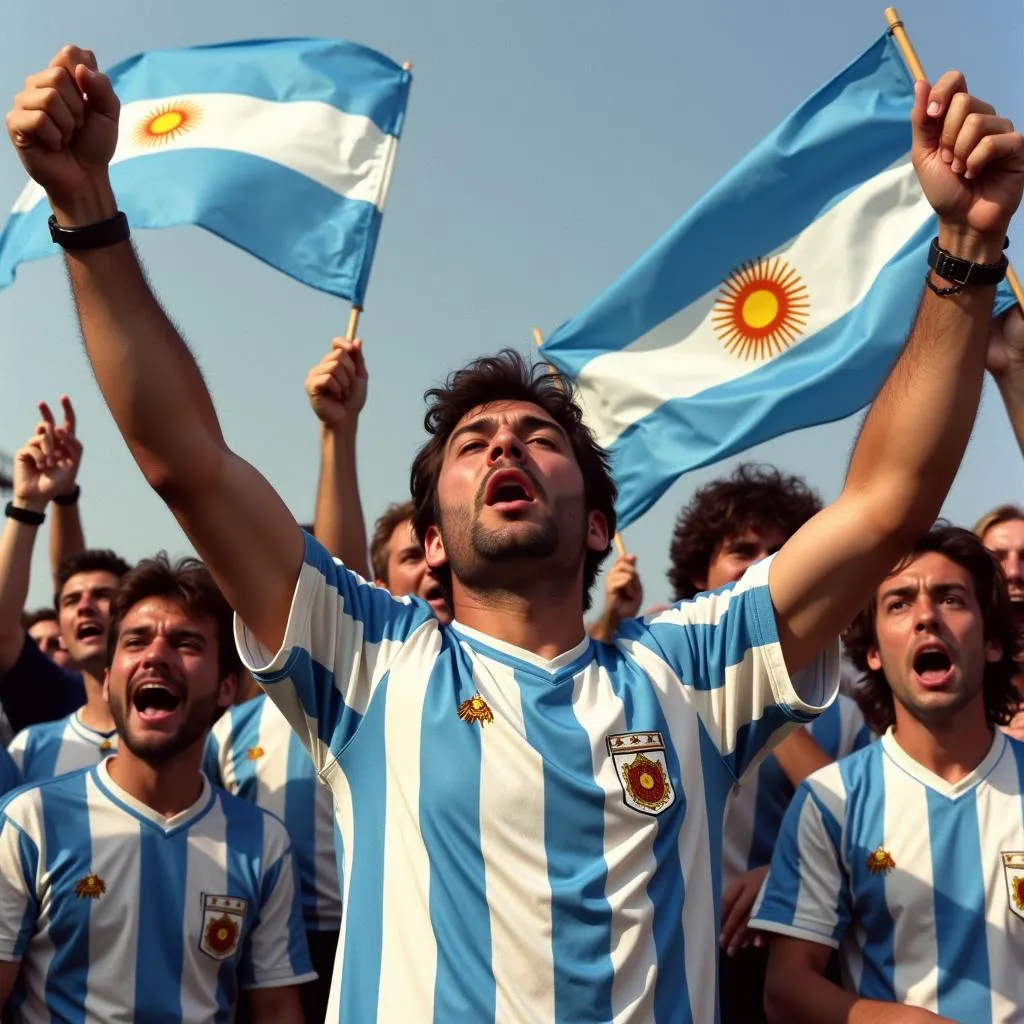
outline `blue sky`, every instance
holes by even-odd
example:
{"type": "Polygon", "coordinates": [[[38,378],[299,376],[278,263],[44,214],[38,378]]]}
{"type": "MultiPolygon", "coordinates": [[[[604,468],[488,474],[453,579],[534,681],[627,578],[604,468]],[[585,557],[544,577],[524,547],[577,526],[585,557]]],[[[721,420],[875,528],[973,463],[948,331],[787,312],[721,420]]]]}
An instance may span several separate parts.
{"type": "MultiPolygon", "coordinates": [[[[422,392],[456,366],[509,344],[528,352],[534,325],[550,332],[606,286],[721,174],[805,97],[872,41],[884,27],[883,4],[719,0],[714,4],[588,0],[380,0],[363,6],[309,1],[180,0],[171,6],[112,0],[97,6],[53,0],[19,13],[17,30],[0,35],[0,98],[4,103],[69,40],[93,49],[105,65],[146,49],[260,36],[319,35],[352,39],[414,65],[413,96],[361,329],[371,373],[370,396],[360,429],[361,486],[368,519],[406,493],[409,462],[422,437],[422,392]]],[[[230,443],[269,478],[300,519],[312,513],[317,466],[317,432],[303,392],[304,375],[346,325],[345,304],[291,281],[197,228],[138,233],[136,240],[156,290],[198,355],[230,443]]],[[[36,399],[72,395],[86,452],[80,477],[87,541],[137,559],[161,548],[184,554],[188,544],[160,501],[146,488],[108,416],[83,355],[60,261],[53,259],[23,267],[14,286],[0,294],[0,449],[14,453],[34,427],[36,399]]],[[[1018,0],[990,0],[967,8],[952,0],[905,0],[899,7],[927,70],[962,67],[972,90],[1024,124],[1024,73],[1020,60],[1024,8],[1018,0]]],[[[996,391],[989,386],[970,450],[944,512],[967,523],[997,501],[1024,499],[1021,460],[996,391]]],[[[858,418],[767,442],[746,455],[804,475],[828,500],[838,495],[858,418]]],[[[730,460],[684,477],[624,538],[639,562],[650,601],[666,598],[665,570],[673,517],[695,488],[740,461],[730,460]]],[[[24,182],[12,149],[0,146],[0,208],[10,207],[24,182]]],[[[49,600],[43,534],[33,569],[32,604],[49,600]]]]}

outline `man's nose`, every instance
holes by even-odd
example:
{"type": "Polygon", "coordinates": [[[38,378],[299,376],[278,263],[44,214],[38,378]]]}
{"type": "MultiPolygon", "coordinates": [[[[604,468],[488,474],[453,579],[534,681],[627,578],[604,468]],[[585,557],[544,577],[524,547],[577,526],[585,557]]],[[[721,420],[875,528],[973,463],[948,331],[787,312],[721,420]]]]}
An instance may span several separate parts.
{"type": "Polygon", "coordinates": [[[525,454],[525,447],[516,435],[506,427],[502,427],[496,432],[491,441],[489,455],[489,461],[492,465],[504,458],[522,462],[525,454]]]}

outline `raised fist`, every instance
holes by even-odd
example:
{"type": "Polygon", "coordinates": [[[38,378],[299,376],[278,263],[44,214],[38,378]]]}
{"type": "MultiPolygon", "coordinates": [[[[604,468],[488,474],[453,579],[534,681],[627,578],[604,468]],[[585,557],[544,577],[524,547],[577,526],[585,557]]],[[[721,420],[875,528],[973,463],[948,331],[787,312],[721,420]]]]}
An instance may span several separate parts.
{"type": "Polygon", "coordinates": [[[354,427],[367,398],[368,376],[362,352],[362,343],[360,339],[350,340],[337,338],[332,341],[332,349],[308,374],[305,386],[310,405],[318,418],[327,429],[336,430],[345,426],[354,427]]]}
{"type": "MultiPolygon", "coordinates": [[[[28,77],[6,119],[9,135],[28,174],[44,188],[56,210],[69,210],[109,190],[108,165],[116,149],[120,104],[108,78],[99,72],[94,53],[74,46],[66,46],[55,56],[46,69],[28,77]]],[[[97,210],[94,219],[101,219],[106,211],[97,210]]]]}

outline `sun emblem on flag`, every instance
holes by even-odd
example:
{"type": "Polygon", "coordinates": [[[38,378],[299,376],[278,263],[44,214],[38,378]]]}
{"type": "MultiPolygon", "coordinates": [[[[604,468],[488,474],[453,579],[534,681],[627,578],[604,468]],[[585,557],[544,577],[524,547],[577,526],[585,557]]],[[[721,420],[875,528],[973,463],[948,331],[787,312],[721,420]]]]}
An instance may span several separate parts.
{"type": "Polygon", "coordinates": [[[714,330],[729,353],[743,360],[762,360],[782,353],[799,338],[806,326],[810,306],[808,292],[797,272],[779,257],[744,262],[722,285],[712,316],[714,330]]]}
{"type": "Polygon", "coordinates": [[[248,749],[247,754],[247,759],[250,761],[255,761],[263,757],[265,753],[264,748],[258,745],[248,749]]]}
{"type": "Polygon", "coordinates": [[[457,712],[459,718],[468,723],[479,722],[482,727],[488,723],[493,722],[494,715],[486,702],[477,691],[474,696],[461,703],[458,707],[457,712]]]}
{"type": "Polygon", "coordinates": [[[202,120],[202,110],[197,104],[189,100],[166,102],[148,113],[137,125],[133,133],[133,139],[137,145],[153,148],[168,144],[196,126],[202,120]]]}
{"type": "Polygon", "coordinates": [[[891,854],[880,846],[868,856],[867,861],[868,870],[873,874],[887,874],[896,867],[895,861],[891,854]]]}
{"type": "Polygon", "coordinates": [[[106,891],[106,884],[99,876],[94,873],[89,873],[76,884],[75,889],[76,896],[80,899],[99,899],[106,891]]]}

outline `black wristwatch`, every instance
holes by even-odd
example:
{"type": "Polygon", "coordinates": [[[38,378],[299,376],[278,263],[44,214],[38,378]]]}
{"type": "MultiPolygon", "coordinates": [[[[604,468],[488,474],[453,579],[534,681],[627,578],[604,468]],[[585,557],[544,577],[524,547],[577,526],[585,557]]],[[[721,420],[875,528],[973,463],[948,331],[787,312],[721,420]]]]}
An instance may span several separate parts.
{"type": "Polygon", "coordinates": [[[59,225],[54,215],[50,216],[48,222],[51,240],[67,251],[82,251],[102,248],[117,244],[130,238],[130,230],[127,218],[124,213],[119,211],[114,217],[89,225],[78,227],[66,227],[59,225]]]}

